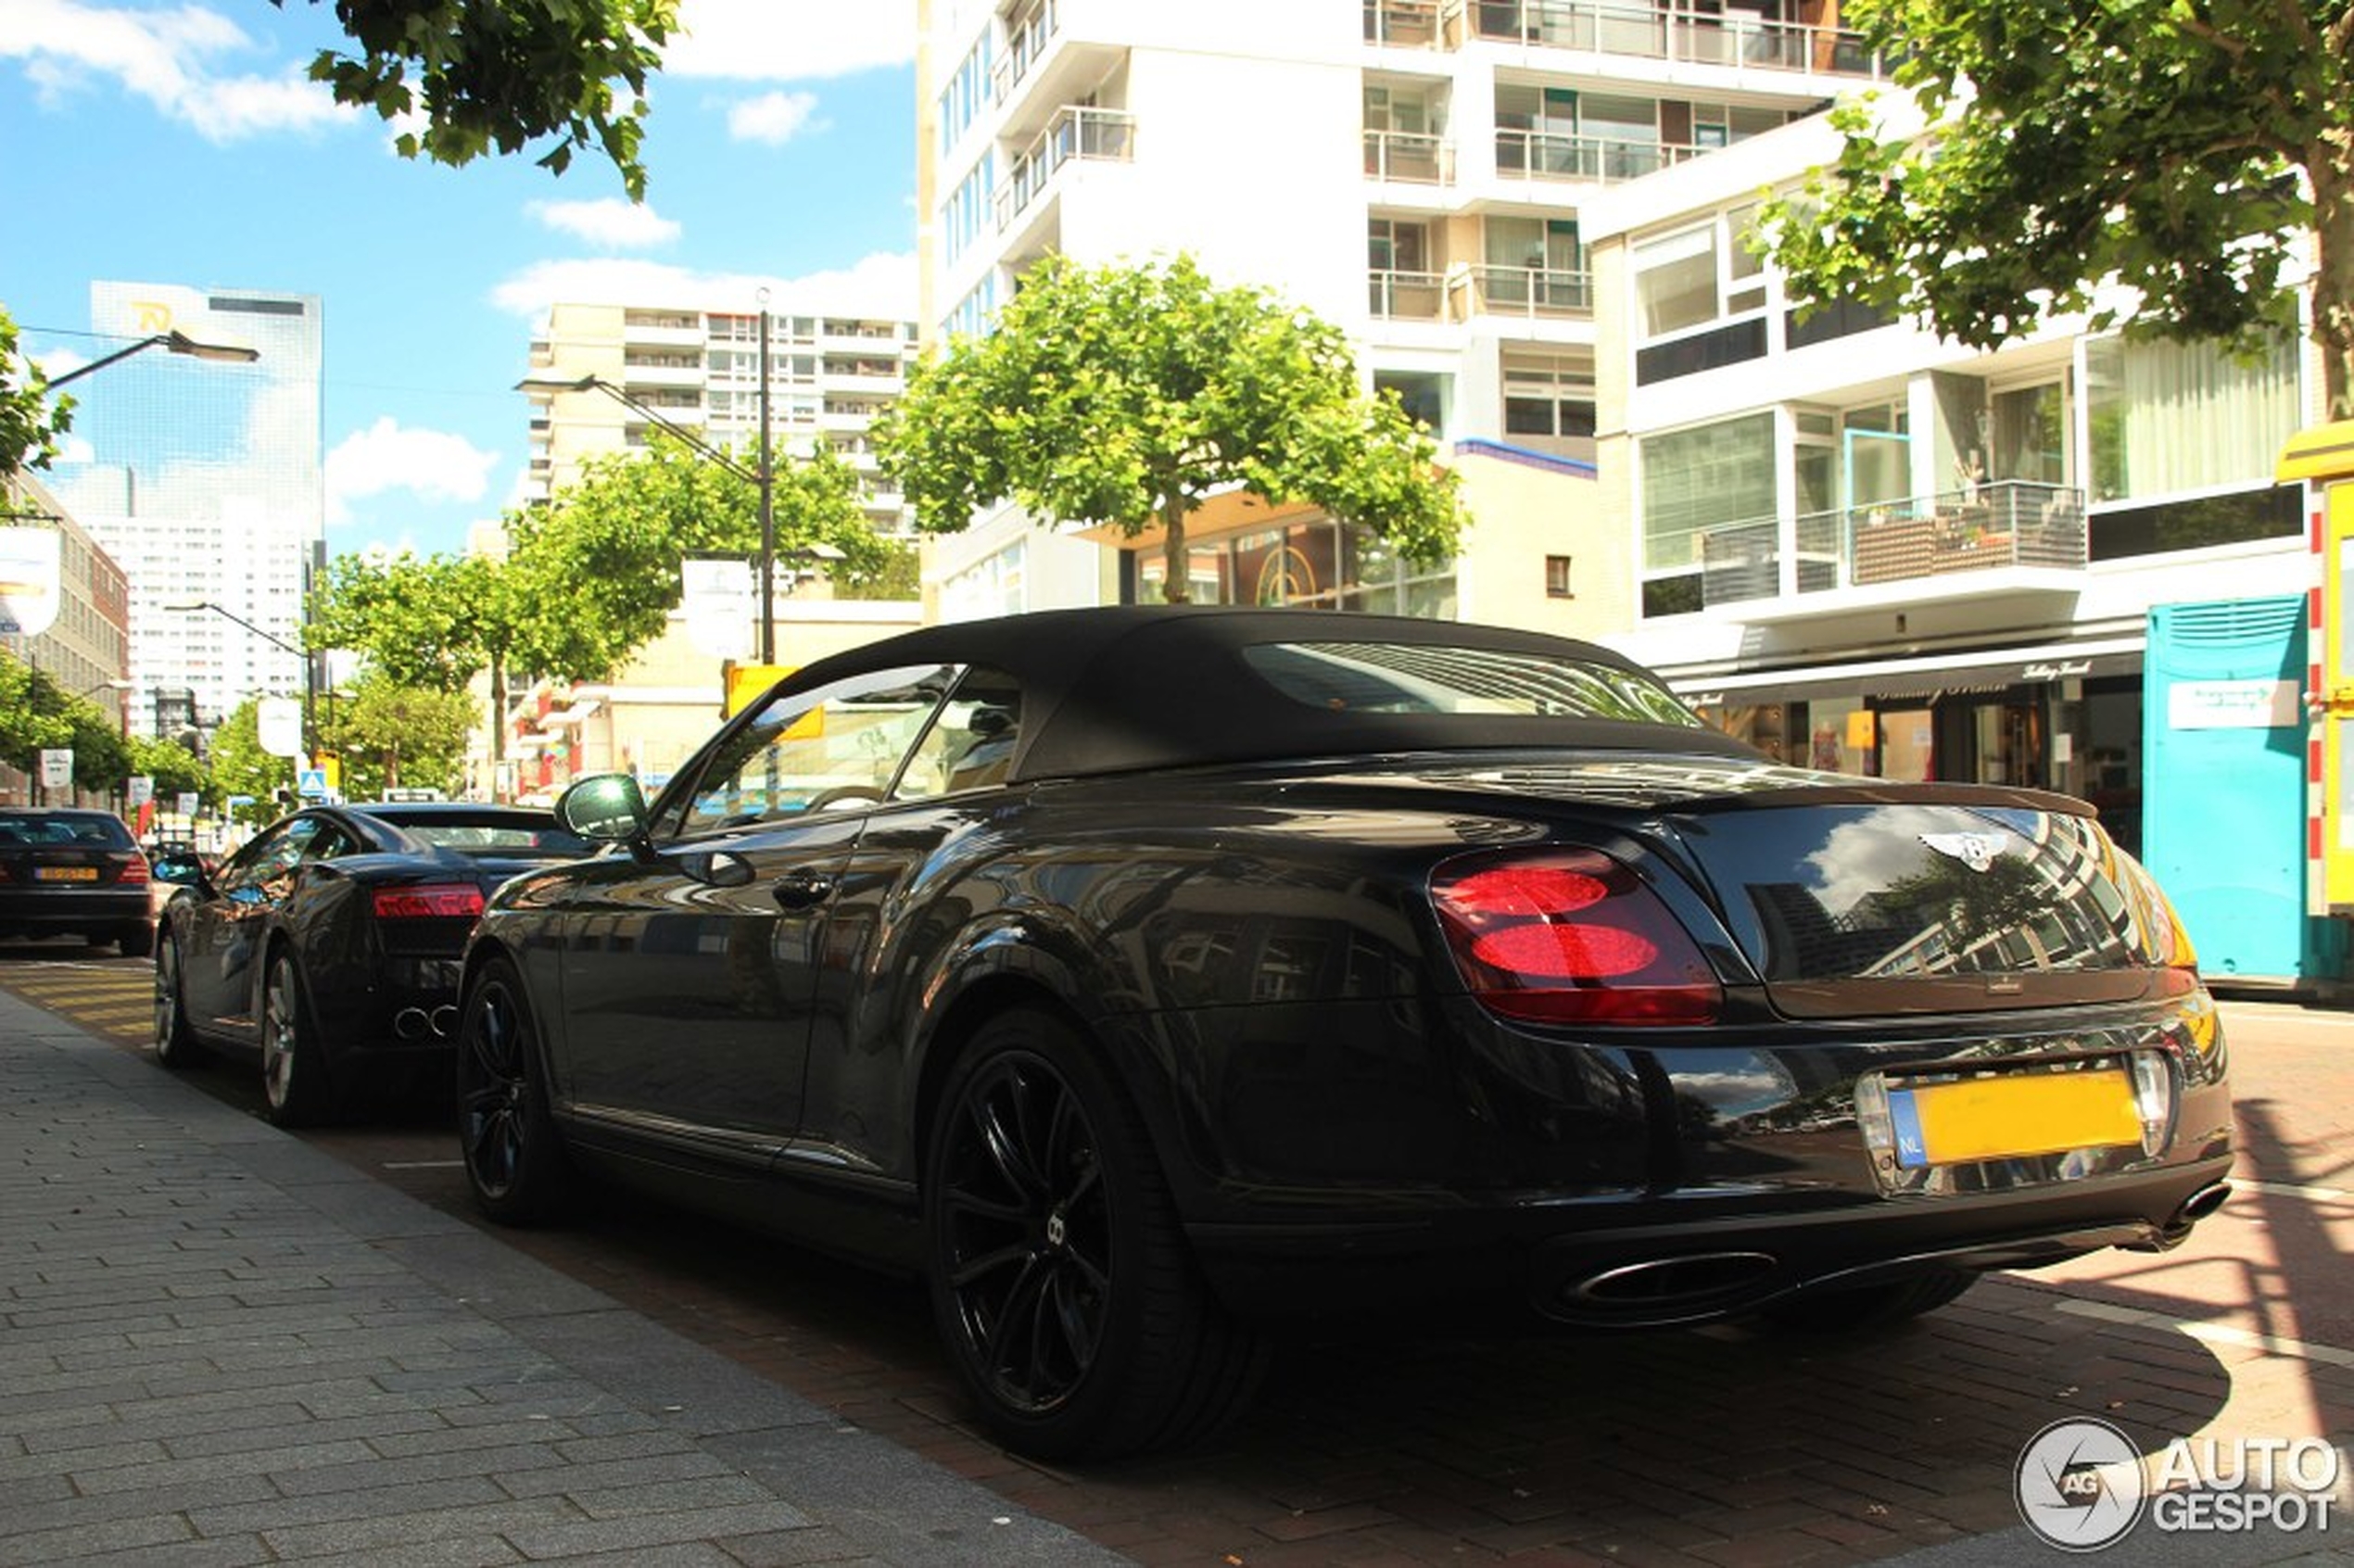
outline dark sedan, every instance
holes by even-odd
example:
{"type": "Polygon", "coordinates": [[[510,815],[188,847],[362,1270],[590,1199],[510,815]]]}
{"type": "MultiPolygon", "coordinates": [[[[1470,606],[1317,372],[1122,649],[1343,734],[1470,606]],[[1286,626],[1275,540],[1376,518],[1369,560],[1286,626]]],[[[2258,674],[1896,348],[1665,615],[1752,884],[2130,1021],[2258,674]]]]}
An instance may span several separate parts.
{"type": "Polygon", "coordinates": [[[279,1125],[310,1124],[361,1107],[372,1084],[425,1058],[448,1060],[463,947],[489,893],[511,876],[591,851],[588,842],[558,828],[544,810],[458,803],[315,806],[272,824],[215,869],[197,857],[162,857],[157,873],[182,888],[161,913],[156,963],[156,1051],[166,1065],[182,1066],[216,1048],[255,1056],[262,1068],[267,1115],[279,1125]]]}
{"type": "Polygon", "coordinates": [[[1984,1270],[2176,1244],[2224,1198],[2231,1121],[2219,1018],[2165,898],[2075,798],[1993,786],[1901,784],[1785,767],[1702,725],[1652,677],[1603,649],[1518,631],[1316,613],[1131,608],[932,627],[807,666],[726,726],[649,806],[627,778],[583,780],[558,803],[561,821],[627,851],[518,878],[494,897],[468,953],[458,1059],[462,1147],[477,1203],[515,1223],[551,1217],[602,1170],[928,1280],[940,1332],[981,1417],[1007,1445],[1040,1455],[1110,1455],[1198,1435],[1241,1405],[1277,1323],[1310,1314],[1381,1313],[1396,1323],[1621,1330],[1733,1320],[1821,1332],[1894,1322],[1953,1300],[1984,1270]]]}
{"type": "Polygon", "coordinates": [[[0,936],[76,936],[92,944],[114,943],[125,956],[143,957],[151,950],[148,862],[127,826],[109,812],[67,807],[0,807],[0,936]]]}

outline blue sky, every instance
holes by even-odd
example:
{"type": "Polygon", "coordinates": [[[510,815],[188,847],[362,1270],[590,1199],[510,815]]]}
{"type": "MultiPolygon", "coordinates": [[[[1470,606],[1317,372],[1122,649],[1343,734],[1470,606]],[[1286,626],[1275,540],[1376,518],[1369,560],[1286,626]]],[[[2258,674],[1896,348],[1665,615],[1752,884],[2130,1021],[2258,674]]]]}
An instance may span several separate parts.
{"type": "MultiPolygon", "coordinates": [[[[384,120],[336,107],[302,71],[315,49],[339,44],[331,6],[261,0],[0,0],[0,299],[19,324],[22,348],[56,374],[119,345],[90,337],[89,284],[97,279],[316,294],[324,301],[324,428],[331,555],[381,545],[452,552],[470,525],[513,505],[526,455],[527,400],[516,392],[533,328],[552,300],[742,299],[766,284],[775,303],[881,297],[914,317],[913,0],[682,0],[684,28],[650,90],[647,202],[632,208],[601,153],[582,152],[561,178],[537,167],[535,151],[452,169],[399,158],[384,120]]],[[[103,372],[73,389],[88,404],[104,397],[103,372]]]]}

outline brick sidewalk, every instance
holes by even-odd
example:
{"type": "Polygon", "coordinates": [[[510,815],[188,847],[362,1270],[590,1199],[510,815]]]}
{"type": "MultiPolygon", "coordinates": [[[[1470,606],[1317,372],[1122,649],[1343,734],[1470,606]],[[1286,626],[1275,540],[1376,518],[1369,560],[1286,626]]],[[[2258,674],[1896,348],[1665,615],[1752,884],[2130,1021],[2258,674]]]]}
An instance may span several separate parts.
{"type": "Polygon", "coordinates": [[[527,1258],[3,993],[0,996],[0,1564],[88,1559],[212,1565],[304,1561],[441,1565],[534,1562],[662,1563],[1094,1563],[1119,1559],[527,1258]]]}

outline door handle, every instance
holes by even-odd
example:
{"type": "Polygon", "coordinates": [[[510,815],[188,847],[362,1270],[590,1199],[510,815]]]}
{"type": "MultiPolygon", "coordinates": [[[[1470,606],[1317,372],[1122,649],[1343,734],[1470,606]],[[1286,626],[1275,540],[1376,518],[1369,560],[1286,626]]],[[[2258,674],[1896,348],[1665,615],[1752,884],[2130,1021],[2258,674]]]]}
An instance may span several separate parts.
{"type": "Polygon", "coordinates": [[[792,872],[781,877],[772,887],[773,897],[779,906],[788,911],[803,911],[816,906],[832,894],[837,885],[834,877],[816,872],[792,872]]]}

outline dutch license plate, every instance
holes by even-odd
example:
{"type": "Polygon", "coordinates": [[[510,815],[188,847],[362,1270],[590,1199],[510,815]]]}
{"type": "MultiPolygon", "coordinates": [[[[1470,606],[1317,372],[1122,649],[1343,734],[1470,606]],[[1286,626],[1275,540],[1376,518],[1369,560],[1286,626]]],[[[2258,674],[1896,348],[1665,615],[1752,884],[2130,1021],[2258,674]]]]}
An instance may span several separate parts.
{"type": "Polygon", "coordinates": [[[34,868],[34,879],[38,881],[95,881],[98,879],[97,868],[89,866],[39,866],[34,868]]]}
{"type": "Polygon", "coordinates": [[[2120,1068],[2091,1071],[2000,1076],[1888,1090],[1900,1167],[1911,1168],[2058,1153],[2075,1149],[2139,1144],[2143,1132],[2129,1072],[2120,1068]]]}

